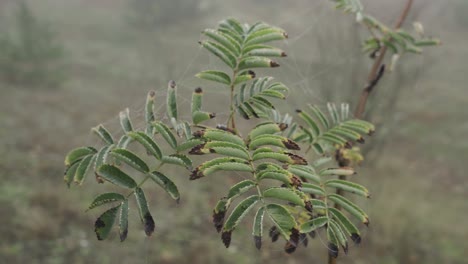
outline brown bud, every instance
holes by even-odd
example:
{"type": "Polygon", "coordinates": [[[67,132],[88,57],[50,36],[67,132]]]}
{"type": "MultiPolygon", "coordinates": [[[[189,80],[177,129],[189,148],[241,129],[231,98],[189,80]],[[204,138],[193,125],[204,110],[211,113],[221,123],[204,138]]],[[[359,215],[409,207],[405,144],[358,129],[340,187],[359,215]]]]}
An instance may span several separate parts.
{"type": "Polygon", "coordinates": [[[176,88],[176,84],[174,80],[170,80],[169,83],[169,87],[172,88],[176,88]]]}
{"type": "Polygon", "coordinates": [[[221,237],[224,244],[227,249],[230,245],[231,241],[232,231],[223,231],[221,237]]]}
{"type": "Polygon", "coordinates": [[[261,236],[254,236],[254,242],[257,249],[260,250],[262,245],[262,240],[261,236]]]}
{"type": "Polygon", "coordinates": [[[289,139],[284,139],[286,140],[282,140],[284,141],[282,142],[287,149],[296,150],[300,150],[300,148],[298,144],[293,141],[289,139]]]}
{"type": "Polygon", "coordinates": [[[223,226],[224,220],[225,215],[226,211],[221,211],[217,213],[215,212],[213,212],[213,223],[218,233],[220,232],[223,226]]]}
{"type": "Polygon", "coordinates": [[[280,66],[277,62],[273,61],[270,61],[270,67],[279,67],[280,66]]]}

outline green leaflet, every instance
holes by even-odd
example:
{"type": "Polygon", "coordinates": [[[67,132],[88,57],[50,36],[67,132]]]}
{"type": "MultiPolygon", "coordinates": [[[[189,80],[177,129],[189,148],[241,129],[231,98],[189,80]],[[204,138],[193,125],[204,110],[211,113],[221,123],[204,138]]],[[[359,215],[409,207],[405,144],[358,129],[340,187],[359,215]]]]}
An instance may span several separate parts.
{"type": "Polygon", "coordinates": [[[268,198],[273,198],[282,200],[287,201],[300,206],[305,207],[305,203],[303,199],[294,191],[292,189],[286,188],[276,187],[272,187],[263,191],[263,197],[268,198]]]}
{"type": "Polygon", "coordinates": [[[191,125],[186,121],[182,122],[182,129],[185,136],[186,141],[187,140],[189,140],[193,139],[193,137],[191,129],[191,125]]]}
{"type": "Polygon", "coordinates": [[[255,72],[248,70],[249,71],[245,71],[239,74],[234,81],[234,85],[237,85],[244,82],[254,79],[256,76],[255,72]]]}
{"type": "Polygon", "coordinates": [[[101,166],[100,166],[97,172],[98,175],[104,179],[120,187],[134,189],[137,185],[137,184],[133,179],[118,168],[112,165],[105,164],[101,166]]]}
{"type": "Polygon", "coordinates": [[[212,81],[227,85],[229,85],[231,84],[231,80],[229,76],[225,73],[220,71],[209,70],[198,73],[198,74],[194,75],[198,78],[212,81]]]}
{"type": "Polygon", "coordinates": [[[64,175],[64,180],[68,187],[69,189],[71,182],[72,182],[77,169],[80,163],[79,162],[75,162],[70,166],[66,168],[64,175]]]}
{"type": "Polygon", "coordinates": [[[330,219],[328,228],[331,228],[336,237],[337,241],[342,247],[346,255],[348,251],[348,249],[347,238],[340,226],[332,219],[330,219]]]}
{"type": "Polygon", "coordinates": [[[114,140],[112,136],[108,130],[101,124],[96,127],[92,128],[92,131],[97,135],[107,144],[113,144],[114,142],[114,140]]]}
{"type": "Polygon", "coordinates": [[[314,208],[319,209],[323,209],[323,210],[328,208],[328,207],[322,200],[316,199],[311,199],[311,202],[314,208]]]}
{"type": "Polygon", "coordinates": [[[159,147],[155,141],[150,137],[144,133],[140,131],[136,132],[132,132],[128,133],[128,136],[140,143],[147,151],[149,153],[159,160],[162,158],[162,153],[159,147]]]}
{"type": "Polygon", "coordinates": [[[247,47],[251,45],[259,44],[277,40],[282,40],[287,38],[288,36],[285,31],[281,29],[272,27],[269,27],[256,31],[252,33],[246,38],[245,42],[245,46],[247,47]]]}
{"type": "Polygon", "coordinates": [[[141,220],[144,226],[144,230],[146,235],[149,236],[153,233],[155,228],[155,224],[150,212],[149,211],[148,204],[144,193],[142,189],[138,187],[139,188],[136,188],[134,193],[135,195],[138,207],[141,220]]]}
{"type": "Polygon", "coordinates": [[[168,85],[167,94],[167,99],[166,103],[167,111],[167,115],[170,119],[174,118],[173,119],[177,120],[178,118],[177,99],[177,88],[176,83],[172,80],[171,80],[168,85]]]}
{"type": "Polygon", "coordinates": [[[84,158],[81,161],[79,165],[76,170],[73,181],[78,184],[81,185],[82,185],[85,179],[85,178],[96,158],[96,155],[89,155],[84,158]]]}
{"type": "Polygon", "coordinates": [[[230,204],[231,200],[230,200],[225,197],[219,200],[216,205],[213,211],[213,223],[218,233],[219,232],[221,231],[224,223],[224,218],[227,210],[230,204]]]}
{"type": "Polygon", "coordinates": [[[386,39],[382,39],[383,44],[388,48],[389,48],[391,52],[396,54],[397,52],[398,54],[398,49],[394,44],[394,43],[386,39]]]}
{"type": "Polygon", "coordinates": [[[338,248],[338,239],[333,229],[333,228],[328,227],[326,230],[327,230],[327,238],[329,242],[328,245],[328,249],[329,255],[333,256],[335,258],[339,257],[338,256],[339,249],[338,248]]]}
{"type": "Polygon", "coordinates": [[[314,182],[320,184],[321,182],[320,177],[318,176],[313,168],[309,166],[299,165],[290,165],[287,170],[293,174],[297,176],[314,182]]]}
{"type": "Polygon", "coordinates": [[[132,123],[130,119],[129,113],[129,109],[127,107],[125,110],[120,112],[119,115],[120,123],[122,128],[125,133],[129,133],[129,132],[133,131],[133,127],[132,123]]]}
{"type": "Polygon", "coordinates": [[[221,170],[222,171],[232,171],[247,172],[251,172],[253,171],[250,165],[242,163],[232,162],[227,162],[225,163],[221,163],[207,168],[203,171],[203,175],[205,176],[209,176],[211,174],[221,170]]]}
{"type": "Polygon", "coordinates": [[[264,180],[265,179],[270,179],[277,180],[285,184],[290,185],[293,183],[291,177],[292,179],[292,175],[287,172],[283,171],[263,171],[259,173],[257,173],[257,180],[260,181],[264,180]]]}
{"type": "Polygon", "coordinates": [[[282,131],[286,128],[284,124],[279,124],[271,122],[267,122],[256,126],[255,128],[251,130],[248,137],[251,141],[255,139],[259,136],[267,134],[273,134],[278,133],[282,131]]]}
{"type": "Polygon", "coordinates": [[[110,152],[110,153],[114,158],[127,164],[137,170],[143,173],[147,173],[149,172],[149,168],[147,164],[135,154],[128,150],[124,149],[115,149],[110,152]]]}
{"type": "Polygon", "coordinates": [[[174,182],[161,173],[157,171],[152,171],[149,175],[153,181],[157,183],[160,186],[178,203],[180,199],[180,195],[177,187],[174,183],[174,182]]]}
{"type": "Polygon", "coordinates": [[[215,117],[215,114],[207,112],[199,111],[197,111],[192,114],[192,120],[194,124],[198,124],[207,120],[209,120],[215,117]]]}
{"type": "Polygon", "coordinates": [[[129,208],[128,204],[128,200],[127,199],[122,202],[121,207],[119,219],[119,231],[120,241],[122,242],[127,238],[128,230],[128,212],[129,208]]]}
{"type": "Polygon", "coordinates": [[[374,125],[365,121],[361,120],[356,120],[352,119],[354,120],[348,120],[342,123],[341,126],[352,130],[358,133],[363,134],[372,134],[375,130],[375,129],[374,125]]]}
{"type": "Polygon", "coordinates": [[[72,150],[66,155],[65,160],[65,166],[70,166],[76,162],[80,161],[81,160],[85,157],[92,154],[96,153],[97,151],[95,148],[91,147],[79,147],[81,148],[76,148],[72,150]]]}
{"type": "Polygon", "coordinates": [[[244,34],[244,30],[243,27],[240,22],[233,18],[228,18],[228,19],[221,21],[219,25],[220,28],[227,28],[231,30],[234,36],[235,35],[242,35],[244,34]]]}
{"type": "Polygon", "coordinates": [[[277,228],[282,236],[288,241],[289,241],[292,230],[297,225],[294,218],[288,210],[284,207],[280,205],[276,204],[269,204],[266,206],[266,210],[268,215],[274,223],[277,228]]]}
{"type": "Polygon", "coordinates": [[[254,68],[270,68],[279,67],[280,65],[276,62],[268,58],[256,56],[250,56],[252,57],[247,57],[241,60],[239,63],[238,69],[241,70],[249,69],[254,68]]]}
{"type": "Polygon", "coordinates": [[[193,169],[192,168],[192,161],[186,155],[180,154],[173,154],[171,155],[162,157],[161,161],[165,163],[177,165],[182,166],[189,170],[193,169]]]}
{"type": "Polygon", "coordinates": [[[364,139],[363,138],[360,134],[352,130],[345,128],[341,126],[336,126],[338,127],[335,127],[329,131],[330,133],[338,135],[343,137],[351,141],[363,142],[364,139]]]}
{"type": "Polygon", "coordinates": [[[164,123],[160,122],[156,122],[152,124],[156,129],[157,131],[175,151],[176,147],[177,149],[177,142],[176,138],[172,132],[164,123]]]}
{"type": "Polygon", "coordinates": [[[145,112],[146,130],[146,134],[152,137],[154,128],[150,124],[155,121],[154,106],[155,102],[156,92],[152,90],[153,91],[148,92],[145,107],[145,112]]]}
{"type": "Polygon", "coordinates": [[[180,152],[185,151],[189,149],[191,149],[205,142],[199,139],[190,139],[181,143],[177,146],[177,152],[180,152]]]}
{"type": "Polygon", "coordinates": [[[108,162],[107,161],[107,160],[109,152],[113,149],[114,145],[109,145],[102,147],[96,155],[96,159],[94,167],[94,171],[97,171],[100,166],[108,162]]]}
{"type": "Polygon", "coordinates": [[[319,167],[332,161],[334,159],[331,157],[321,157],[323,158],[319,158],[314,161],[312,165],[314,167],[319,167]]]}
{"type": "Polygon", "coordinates": [[[99,206],[110,203],[116,202],[120,202],[125,200],[125,197],[122,195],[118,193],[105,193],[96,197],[88,208],[87,210],[90,210],[99,206]]]}
{"type": "MultiPolygon", "coordinates": [[[[126,149],[128,145],[132,140],[133,139],[126,135],[123,135],[120,139],[117,144],[117,147],[120,148],[126,149]]],[[[130,133],[132,133],[131,131],[130,133]]]]}
{"type": "Polygon", "coordinates": [[[250,142],[249,147],[249,149],[254,150],[262,146],[270,145],[293,150],[300,150],[300,148],[298,144],[291,140],[287,138],[277,135],[260,135],[250,142]]]}
{"type": "Polygon", "coordinates": [[[434,39],[430,38],[429,39],[425,39],[419,40],[414,42],[414,45],[418,47],[429,46],[433,46],[442,44],[440,43],[442,42],[438,39],[434,39]]]}
{"type": "Polygon", "coordinates": [[[235,55],[239,55],[240,53],[240,43],[239,43],[232,37],[228,34],[224,33],[223,32],[211,29],[205,29],[202,33],[214,40],[216,41],[227,49],[232,53],[235,55]]]}
{"type": "Polygon", "coordinates": [[[348,192],[369,198],[370,198],[370,194],[369,192],[364,186],[348,181],[336,179],[332,179],[325,182],[325,186],[344,190],[344,191],[348,192]]]}
{"type": "Polygon", "coordinates": [[[355,204],[350,201],[346,198],[340,195],[333,194],[329,194],[331,195],[328,195],[328,199],[340,205],[347,211],[358,219],[367,226],[369,223],[369,219],[366,213],[360,208],[355,204]]]}
{"type": "Polygon", "coordinates": [[[331,134],[332,133],[326,132],[326,133],[322,135],[317,139],[320,141],[331,146],[336,147],[334,148],[339,148],[343,147],[348,144],[347,140],[339,136],[331,134]]]}
{"type": "Polygon", "coordinates": [[[233,210],[227,219],[222,230],[222,235],[221,235],[224,245],[228,248],[230,244],[231,240],[231,236],[232,232],[240,222],[259,200],[261,198],[257,195],[253,195],[240,202],[233,210]]]}
{"type": "Polygon", "coordinates": [[[227,49],[223,46],[217,43],[210,41],[203,41],[202,40],[201,45],[209,51],[216,56],[226,64],[232,69],[234,69],[236,65],[236,59],[234,55],[227,49]]]}
{"type": "Polygon", "coordinates": [[[252,169],[248,163],[244,160],[238,158],[228,157],[224,157],[220,158],[216,158],[212,160],[205,162],[200,165],[194,170],[190,176],[190,180],[194,180],[208,175],[213,173],[219,170],[234,171],[245,171],[252,172],[252,169]]]}
{"type": "Polygon", "coordinates": [[[321,217],[317,217],[304,223],[300,226],[300,232],[303,233],[308,233],[318,229],[319,228],[323,226],[328,222],[329,218],[325,216],[319,216],[321,217]]]}
{"type": "Polygon", "coordinates": [[[203,90],[200,88],[196,88],[193,93],[192,96],[191,108],[192,116],[192,118],[195,112],[201,111],[202,105],[203,90]]]}
{"type": "Polygon", "coordinates": [[[195,132],[195,137],[199,137],[204,138],[210,141],[223,141],[228,142],[239,145],[239,146],[244,147],[245,147],[245,143],[244,143],[243,139],[236,135],[229,133],[229,132],[217,129],[211,129],[207,130],[203,130],[195,132]]]}
{"type": "Polygon", "coordinates": [[[343,167],[339,168],[326,168],[320,171],[319,174],[321,176],[337,175],[340,176],[348,176],[356,174],[356,173],[353,168],[349,167],[343,167]]]}
{"type": "Polygon", "coordinates": [[[255,153],[252,158],[253,161],[255,161],[263,159],[273,159],[283,163],[294,164],[307,165],[307,161],[303,158],[297,155],[290,153],[286,152],[282,153],[274,152],[258,152],[260,153],[255,153]]]}
{"type": "Polygon", "coordinates": [[[328,130],[330,126],[328,119],[326,118],[324,114],[317,106],[313,105],[309,105],[309,109],[310,109],[312,114],[316,117],[316,119],[320,121],[322,127],[326,130],[328,130]]]}
{"type": "Polygon", "coordinates": [[[243,163],[247,165],[250,164],[244,160],[239,158],[229,157],[219,157],[205,162],[198,166],[197,169],[199,170],[203,170],[212,166],[221,164],[222,163],[227,163],[231,162],[236,163],[243,163]]]}
{"type": "Polygon", "coordinates": [[[340,120],[338,112],[335,104],[330,102],[326,104],[328,105],[327,106],[329,113],[332,118],[334,124],[339,124],[340,122],[340,120]]]}
{"type": "Polygon", "coordinates": [[[321,132],[319,127],[317,124],[309,114],[301,110],[296,110],[296,111],[301,119],[303,119],[311,130],[312,134],[312,138],[314,138],[318,136],[321,132]]]}
{"type": "Polygon", "coordinates": [[[257,185],[254,181],[250,180],[245,180],[238,183],[231,187],[228,193],[227,198],[228,199],[232,199],[241,195],[244,193],[245,193],[257,185]]]}
{"type": "Polygon", "coordinates": [[[319,185],[308,183],[302,183],[302,185],[300,188],[301,191],[305,193],[317,195],[321,196],[325,196],[325,191],[319,185]]]}
{"type": "Polygon", "coordinates": [[[196,146],[188,153],[198,155],[214,153],[227,156],[232,157],[240,158],[245,160],[249,160],[250,158],[249,154],[245,148],[233,143],[218,141],[212,141],[196,146]]]}
{"type": "Polygon", "coordinates": [[[258,195],[252,195],[240,202],[233,210],[229,217],[227,218],[223,228],[223,232],[226,231],[230,231],[234,230],[237,225],[250,210],[259,200],[260,199],[258,195]]]}
{"type": "Polygon", "coordinates": [[[260,207],[256,213],[253,224],[253,231],[252,233],[254,240],[255,245],[257,249],[260,249],[262,244],[263,226],[263,222],[265,207],[260,207]]]}
{"type": "Polygon", "coordinates": [[[250,26],[247,31],[247,35],[249,35],[262,29],[269,28],[271,28],[271,26],[263,22],[256,22],[256,23],[250,26]]]}
{"type": "Polygon", "coordinates": [[[360,233],[357,227],[350,221],[348,217],[347,217],[340,211],[334,208],[331,207],[328,209],[332,216],[336,221],[336,222],[340,224],[350,237],[354,235],[360,235],[360,233]]]}
{"type": "Polygon", "coordinates": [[[286,57],[286,53],[282,50],[277,48],[271,47],[265,47],[265,45],[257,45],[261,47],[255,47],[249,46],[250,51],[249,51],[245,54],[249,56],[270,57],[286,57]]]}
{"type": "Polygon", "coordinates": [[[98,240],[103,240],[107,238],[114,224],[120,205],[115,207],[114,207],[106,211],[101,215],[99,216],[95,222],[95,231],[98,240]]]}

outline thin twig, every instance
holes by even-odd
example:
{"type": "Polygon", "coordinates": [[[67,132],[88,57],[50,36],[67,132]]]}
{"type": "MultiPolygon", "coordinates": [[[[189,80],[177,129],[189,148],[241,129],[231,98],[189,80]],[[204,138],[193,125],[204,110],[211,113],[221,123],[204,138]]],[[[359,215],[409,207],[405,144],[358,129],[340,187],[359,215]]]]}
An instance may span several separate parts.
{"type": "MultiPolygon", "coordinates": [[[[380,48],[378,57],[376,58],[367,78],[367,83],[362,91],[359,102],[355,110],[354,114],[355,118],[362,118],[363,113],[364,113],[368,98],[370,94],[374,89],[383,75],[385,70],[385,66],[383,63],[387,49],[385,45],[380,48]]],[[[395,25],[395,30],[399,29],[402,25],[406,19],[413,3],[413,0],[408,0],[402,12],[395,25]]],[[[332,256],[333,255],[328,254],[328,264],[337,264],[337,259],[332,256]]],[[[343,195],[343,191],[339,188],[336,193],[339,195],[343,195]]],[[[341,210],[341,205],[335,204],[335,209],[341,210]]],[[[346,180],[346,176],[339,176],[339,179],[346,180]]]]}
{"type": "MultiPolygon", "coordinates": [[[[367,83],[361,94],[360,99],[355,111],[354,116],[357,118],[361,118],[365,110],[365,109],[369,95],[372,89],[366,89],[372,82],[376,80],[380,69],[386,54],[387,48],[384,44],[380,49],[378,57],[376,58],[367,78],[367,83]]],[[[399,29],[402,25],[406,18],[412,6],[413,0],[408,0],[400,16],[395,25],[395,30],[399,29]]]]}

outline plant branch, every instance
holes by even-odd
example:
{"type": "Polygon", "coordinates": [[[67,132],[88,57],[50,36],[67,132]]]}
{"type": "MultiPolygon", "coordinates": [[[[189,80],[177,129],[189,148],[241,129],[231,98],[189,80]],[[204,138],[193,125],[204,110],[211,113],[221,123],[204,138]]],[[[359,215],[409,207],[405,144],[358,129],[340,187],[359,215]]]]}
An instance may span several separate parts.
{"type": "MultiPolygon", "coordinates": [[[[388,48],[384,45],[380,48],[378,57],[376,58],[367,78],[367,83],[361,94],[359,102],[355,110],[354,114],[355,118],[361,118],[365,110],[365,109],[369,95],[372,91],[382,76],[384,71],[382,70],[383,62],[387,49],[388,48]]],[[[395,25],[395,29],[399,29],[402,25],[406,19],[411,8],[413,0],[408,0],[402,12],[395,25]]]]}
{"type": "MultiPolygon", "coordinates": [[[[386,54],[387,48],[384,44],[380,49],[378,56],[375,60],[368,75],[367,79],[367,83],[362,92],[357,106],[354,113],[355,118],[361,118],[365,110],[368,98],[370,94],[378,83],[382,77],[385,71],[385,65],[383,62],[386,54]]],[[[395,25],[395,29],[399,29],[402,25],[406,19],[413,3],[413,0],[407,0],[406,4],[395,25]]],[[[328,264],[336,264],[337,260],[330,254],[328,254],[328,264]]],[[[343,191],[339,188],[336,193],[339,195],[343,195],[343,191]]],[[[341,206],[339,204],[335,204],[335,209],[341,210],[341,206]]],[[[345,176],[339,176],[339,179],[346,180],[345,176]]]]}
{"type": "Polygon", "coordinates": [[[235,86],[234,82],[237,76],[237,70],[238,69],[234,70],[230,87],[230,113],[226,126],[228,127],[231,125],[232,130],[236,131],[235,118],[234,96],[235,86]]]}

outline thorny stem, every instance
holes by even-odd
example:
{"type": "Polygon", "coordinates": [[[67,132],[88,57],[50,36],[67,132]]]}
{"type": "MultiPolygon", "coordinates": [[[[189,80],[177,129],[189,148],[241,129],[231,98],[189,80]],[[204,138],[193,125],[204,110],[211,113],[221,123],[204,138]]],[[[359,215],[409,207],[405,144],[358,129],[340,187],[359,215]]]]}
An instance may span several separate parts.
{"type": "MultiPolygon", "coordinates": [[[[354,113],[355,118],[362,118],[363,113],[364,113],[368,98],[373,89],[377,84],[380,78],[382,77],[384,68],[383,62],[387,49],[388,48],[384,45],[380,48],[378,57],[376,58],[367,78],[367,83],[361,94],[359,101],[354,113]]],[[[413,0],[407,0],[406,4],[402,12],[395,25],[395,30],[399,29],[402,25],[406,19],[413,3],[413,0]]],[[[336,264],[337,260],[332,255],[328,254],[328,264],[336,264]]],[[[343,191],[339,188],[336,193],[339,195],[343,195],[343,191]]],[[[341,210],[341,205],[335,204],[335,209],[341,210]]],[[[346,180],[346,176],[339,176],[339,179],[346,180]]]]}

